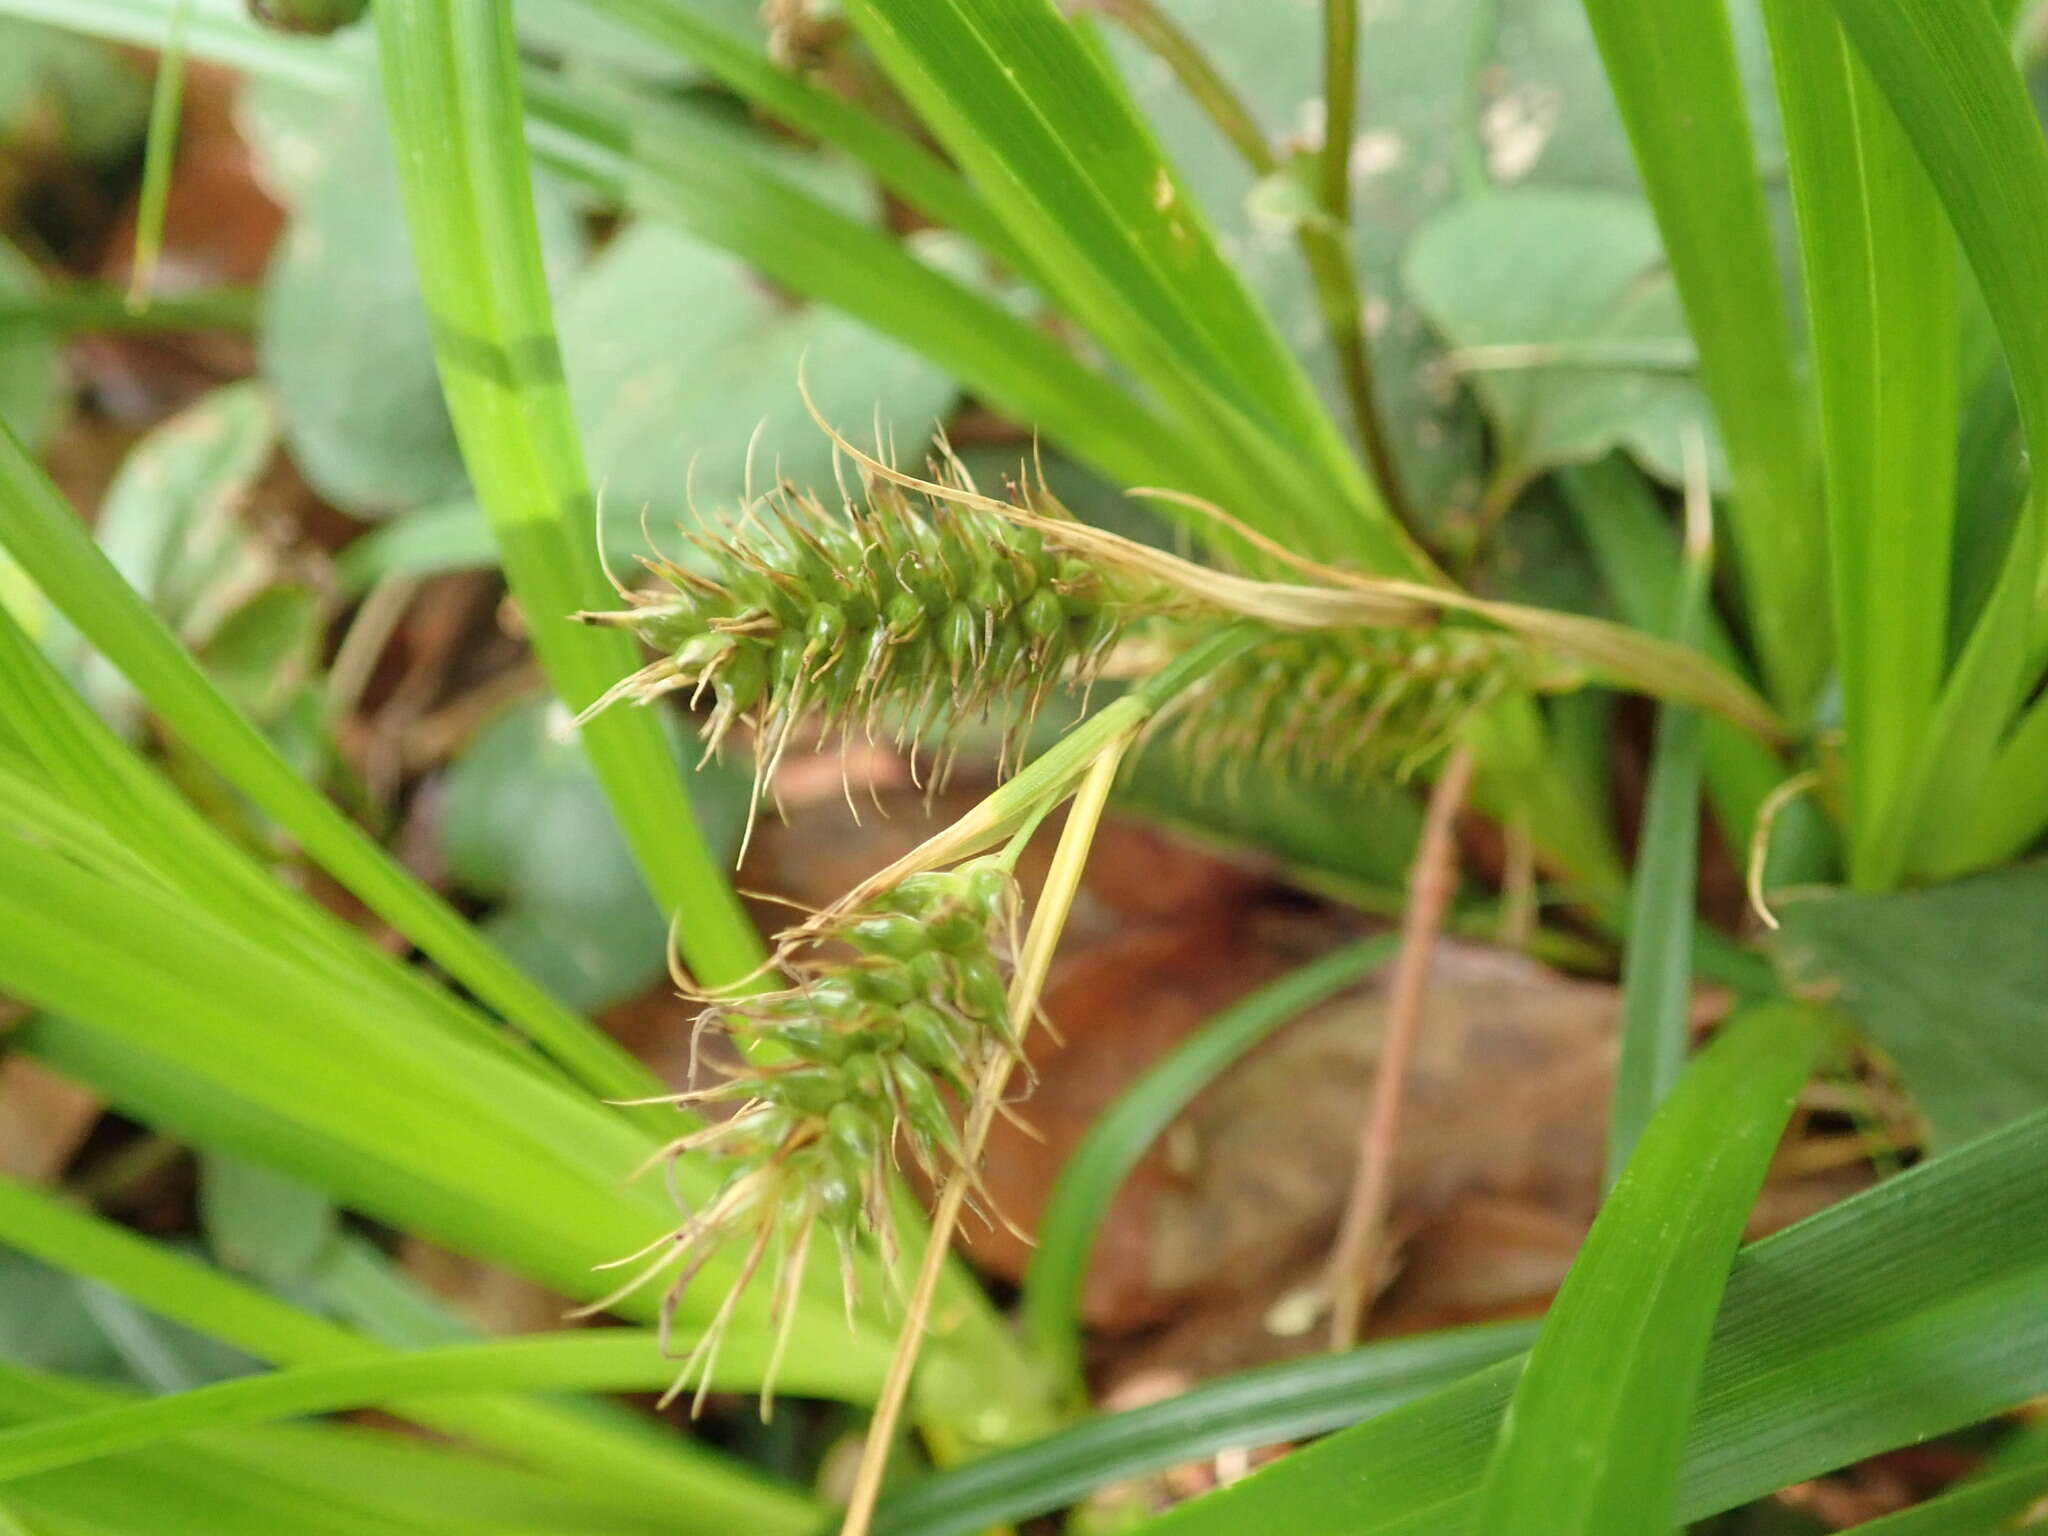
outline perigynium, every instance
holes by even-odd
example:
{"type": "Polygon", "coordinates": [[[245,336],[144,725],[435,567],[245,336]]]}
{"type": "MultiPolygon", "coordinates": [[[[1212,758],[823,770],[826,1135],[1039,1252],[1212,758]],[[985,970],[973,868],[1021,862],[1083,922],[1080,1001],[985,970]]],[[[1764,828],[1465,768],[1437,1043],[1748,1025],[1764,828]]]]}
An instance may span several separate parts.
{"type": "Polygon", "coordinates": [[[791,985],[774,992],[711,1002],[696,1020],[696,1035],[715,1028],[737,1046],[737,1062],[718,1067],[726,1081],[654,1101],[689,1106],[734,1106],[727,1118],[677,1137],[649,1165],[691,1155],[708,1158],[725,1170],[716,1193],[671,1232],[620,1264],[647,1261],[619,1295],[668,1275],[661,1311],[664,1338],[680,1301],[714,1254],[727,1244],[744,1244],[740,1267],[711,1322],[680,1368],[671,1399],[697,1377],[699,1404],[715,1367],[717,1350],[739,1300],[765,1265],[773,1274],[769,1313],[778,1334],[761,1395],[766,1415],[812,1238],[821,1226],[834,1242],[849,1323],[858,1301],[862,1251],[871,1244],[886,1277],[897,1278],[898,1247],[892,1187],[904,1151],[934,1188],[954,1173],[974,1174],[953,1114],[972,1107],[991,1060],[1018,1047],[1006,1000],[1005,965],[1019,904],[1005,858],[993,856],[905,877],[864,910],[838,913],[797,933],[780,957],[791,985]]]}

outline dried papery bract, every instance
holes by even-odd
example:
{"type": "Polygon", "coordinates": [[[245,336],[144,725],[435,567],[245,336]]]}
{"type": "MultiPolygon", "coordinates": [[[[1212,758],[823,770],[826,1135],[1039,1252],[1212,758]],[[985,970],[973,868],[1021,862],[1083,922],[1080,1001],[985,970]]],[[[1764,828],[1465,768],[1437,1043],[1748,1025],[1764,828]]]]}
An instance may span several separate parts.
{"type": "MultiPolygon", "coordinates": [[[[714,1253],[727,1244],[741,1246],[743,1258],[711,1323],[684,1361],[670,1398],[696,1383],[701,1404],[724,1330],[745,1290],[764,1269],[772,1275],[770,1309],[778,1363],[813,1235],[823,1225],[836,1248],[849,1323],[859,1297],[861,1254],[871,1245],[892,1280],[898,1268],[891,1185],[904,1152],[934,1185],[962,1173],[978,1184],[954,1119],[957,1105],[971,1112],[991,1062],[1015,1052],[1004,964],[1018,908],[1006,861],[993,857],[909,875],[862,908],[800,931],[784,949],[783,964],[793,983],[782,991],[711,1004],[696,1027],[717,1029],[737,1045],[742,1063],[772,1047],[772,1063],[725,1067],[725,1082],[673,1096],[681,1105],[733,1104],[730,1117],[674,1139],[651,1163],[700,1154],[726,1169],[716,1192],[672,1232],[622,1264],[639,1266],[624,1291],[664,1281],[664,1325],[714,1253]]],[[[761,1394],[764,1416],[772,1406],[773,1368],[761,1394]]]]}

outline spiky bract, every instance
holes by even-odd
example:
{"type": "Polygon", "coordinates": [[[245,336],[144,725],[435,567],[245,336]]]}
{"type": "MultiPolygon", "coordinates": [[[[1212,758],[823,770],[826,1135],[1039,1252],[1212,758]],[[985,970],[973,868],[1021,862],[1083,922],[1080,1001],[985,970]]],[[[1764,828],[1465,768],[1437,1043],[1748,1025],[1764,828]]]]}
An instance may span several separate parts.
{"type": "MultiPolygon", "coordinates": [[[[636,1285],[680,1264],[664,1298],[663,1325],[712,1252],[729,1240],[746,1239],[742,1270],[698,1348],[685,1363],[676,1390],[694,1373],[707,1381],[719,1338],[740,1295],[773,1251],[771,1315],[787,1326],[811,1237],[821,1225],[835,1242],[849,1317],[858,1295],[858,1254],[870,1238],[893,1275],[897,1249],[890,1178],[902,1146],[934,1184],[966,1163],[950,1104],[971,1105],[988,1062],[1015,1047],[1000,956],[1016,911],[1015,884],[997,860],[981,859],[951,870],[911,875],[866,908],[804,931],[805,955],[787,963],[795,984],[783,991],[713,1004],[697,1026],[721,1030],[749,1057],[773,1056],[771,1065],[728,1067],[729,1081],[678,1096],[678,1103],[737,1102],[731,1117],[673,1141],[662,1155],[708,1154],[728,1170],[715,1196],[649,1252],[657,1255],[636,1285]]],[[[772,1365],[763,1410],[772,1395],[772,1365]]]]}

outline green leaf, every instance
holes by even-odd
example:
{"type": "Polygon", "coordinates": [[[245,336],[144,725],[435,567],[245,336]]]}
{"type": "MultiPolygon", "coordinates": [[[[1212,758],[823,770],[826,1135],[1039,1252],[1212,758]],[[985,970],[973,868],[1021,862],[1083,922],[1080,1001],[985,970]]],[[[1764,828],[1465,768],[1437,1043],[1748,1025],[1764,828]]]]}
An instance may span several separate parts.
{"type": "Polygon", "coordinates": [[[1800,1088],[1835,1028],[1827,1015],[1804,1005],[1771,1003],[1738,1015],[1692,1063],[1642,1133],[1552,1305],[1520,1377],[1479,1495],[1472,1525],[1484,1532],[1603,1533],[1620,1536],[1671,1526],[1686,1429],[1728,1267],[1800,1088]]]}
{"type": "MultiPolygon", "coordinates": [[[[646,901],[627,846],[610,816],[601,788],[567,729],[568,717],[556,704],[541,702],[511,706],[486,722],[448,770],[434,840],[451,877],[470,894],[499,902],[481,929],[571,1006],[588,1012],[644,988],[662,972],[667,925],[646,901]]],[[[678,728],[665,730],[676,774],[687,779],[714,852],[725,858],[735,849],[748,804],[749,784],[743,774],[715,762],[697,768],[678,728]]]]}
{"type": "MultiPolygon", "coordinates": [[[[2048,1305],[2048,1112],[1931,1160],[1742,1251],[1731,1272],[1688,1436],[1679,1518],[1696,1519],[1878,1452],[1957,1428],[2037,1394],[2048,1381],[2048,1305]]],[[[1472,1491],[1522,1366],[1513,1360],[1385,1417],[1322,1441],[1218,1493],[1183,1506],[1148,1529],[1169,1536],[1242,1531],[1247,1522],[1304,1536],[1457,1533],[1469,1528],[1472,1491]]]]}
{"type": "Polygon", "coordinates": [[[319,1192],[261,1166],[232,1157],[209,1153],[200,1157],[199,1214],[210,1247],[219,1263],[253,1276],[272,1288],[288,1287],[305,1279],[339,1236],[338,1216],[332,1204],[319,1192]]]}
{"type": "MultiPolygon", "coordinates": [[[[649,1091],[645,1072],[611,1041],[553,1003],[537,986],[506,964],[461,919],[403,870],[320,794],[230,704],[121,578],[17,441],[0,430],[0,541],[44,593],[148,701],[164,726],[279,824],[319,863],[480,997],[528,1030],[534,1039],[599,1090],[627,1097],[649,1091]]],[[[84,729],[74,716],[67,723],[66,760],[96,780],[105,774],[104,749],[70,739],[84,729]]],[[[101,785],[116,805],[130,806],[138,791],[132,766],[115,774],[116,785],[101,785]]],[[[46,689],[41,707],[55,716],[70,705],[46,689]]],[[[187,815],[183,858],[191,857],[191,821],[187,815]]],[[[247,884],[246,867],[232,878],[247,884]]]]}
{"type": "Polygon", "coordinates": [[[1894,1061],[1924,1114],[1935,1146],[1952,1146],[2048,1104],[2048,1030],[2044,1030],[2044,997],[2048,997],[2048,960],[2037,941],[2036,902],[2048,895],[2048,866],[2035,863],[1916,891],[1874,896],[1788,892],[1780,898],[1777,949],[1782,966],[1799,985],[1823,988],[1894,1061]]]}
{"type": "Polygon", "coordinates": [[[1906,797],[1944,668],[1949,602],[1947,582],[1956,468],[1958,295],[1953,234],[1894,114],[1854,54],[1831,12],[1785,0],[1766,0],[1792,161],[1821,416],[1836,653],[1846,740],[1849,879],[1860,890],[1888,889],[1901,875],[1913,811],[1906,797]]]}
{"type": "Polygon", "coordinates": [[[1727,448],[1732,480],[1732,540],[1759,659],[1775,703],[1796,719],[1808,711],[1827,668],[1826,632],[1812,598],[1825,584],[1825,539],[1806,436],[1810,406],[1794,380],[1789,328],[1745,108],[1734,43],[1722,0],[1669,0],[1647,8],[1629,0],[1584,0],[1696,344],[1701,377],[1727,448]]]}
{"type": "MultiPolygon", "coordinates": [[[[7,1181],[0,1181],[0,1238],[113,1289],[160,1317],[201,1329],[273,1364],[319,1364],[386,1357],[370,1340],[120,1228],[7,1181]]],[[[801,1531],[808,1515],[806,1502],[740,1473],[688,1438],[623,1435],[566,1406],[475,1396],[453,1401],[423,1400],[404,1409],[414,1423],[496,1450],[515,1462],[548,1469],[573,1483],[596,1483],[617,1500],[638,1500],[640,1508],[671,1518],[679,1502],[702,1510],[707,1520],[760,1521],[764,1529],[801,1531]]]]}
{"type": "Polygon", "coordinates": [[[1688,430],[1710,428],[1710,411],[1690,372],[1690,349],[1676,291],[1665,269],[1655,223],[1643,203],[1625,195],[1532,186],[1467,199],[1422,227],[1403,265],[1408,290],[1431,321],[1457,349],[1505,349],[1494,362],[1475,354],[1465,377],[1493,424],[1498,480],[1512,489],[1556,466],[1593,462],[1619,446],[1669,482],[1683,479],[1683,437],[1688,430]],[[1661,351],[1676,359],[1676,366],[1645,367],[1661,351]]]}
{"type": "Polygon", "coordinates": [[[823,417],[869,439],[875,431],[915,463],[950,408],[956,389],[947,375],[913,352],[834,311],[771,294],[734,259],[659,224],[642,221],[608,247],[579,280],[562,307],[561,328],[565,362],[595,480],[603,488],[609,520],[634,526],[649,516],[657,544],[665,527],[738,507],[750,477],[758,492],[779,475],[802,487],[832,485],[834,449],[806,412],[799,390],[800,373],[823,417]]]}
{"type": "Polygon", "coordinates": [[[874,1536],[964,1536],[1057,1510],[1096,1490],[1235,1447],[1284,1443],[1383,1414],[1523,1349],[1534,1336],[1534,1324],[1511,1323],[1439,1332],[1235,1373],[1142,1408],[1099,1416],[1023,1447],[990,1455],[910,1485],[884,1499],[877,1511],[874,1536]]]}
{"type": "MultiPolygon", "coordinates": [[[[39,331],[0,331],[0,424],[31,443],[40,443],[54,425],[63,378],[57,340],[39,331]]],[[[45,286],[31,263],[9,242],[0,238],[0,304],[25,303],[41,297],[45,286]]]]}
{"type": "Polygon", "coordinates": [[[1008,0],[977,6],[858,0],[849,11],[881,62],[1032,258],[1056,300],[1161,399],[1197,440],[1208,474],[1219,475],[1233,509],[1279,534],[1301,537],[1314,552],[1352,555],[1383,571],[1415,571],[1415,557],[1364,479],[1302,373],[1218,250],[1204,220],[1114,80],[1048,0],[1008,0]],[[1246,469],[1267,480],[1254,496],[1246,469]]]}
{"type": "MultiPolygon", "coordinates": [[[[612,596],[590,536],[594,508],[566,392],[544,273],[526,150],[515,38],[503,8],[455,6],[447,0],[397,0],[376,9],[383,82],[410,234],[446,396],[472,483],[497,535],[508,583],[526,615],[535,651],[564,703],[579,711],[639,664],[630,636],[569,623],[572,612],[606,605],[612,596]]],[[[706,847],[652,717],[640,711],[612,710],[590,723],[580,737],[660,909],[674,918],[679,947],[698,977],[715,986],[753,974],[763,954],[758,936],[706,847]]]]}
{"type": "MultiPolygon", "coordinates": [[[[377,1360],[296,1367],[0,1433],[0,1482],[86,1461],[198,1430],[263,1423],[286,1417],[403,1402],[408,1398],[504,1390],[644,1390],[668,1385],[676,1364],[663,1354],[656,1330],[588,1330],[439,1346],[377,1360]]],[[[868,1349],[790,1354],[782,1381],[792,1393],[840,1397],[859,1394],[880,1380],[885,1352],[878,1341],[868,1349]]],[[[713,1379],[723,1391],[757,1388],[773,1351],[772,1334],[732,1336],[718,1355],[713,1379]]]]}
{"type": "Polygon", "coordinates": [[[1081,1363],[1079,1309],[1082,1284],[1100,1225],[1120,1185],[1154,1140],[1209,1083],[1280,1026],[1368,974],[1392,955],[1398,941],[1387,935],[1342,949],[1297,969],[1210,1018],[1130,1086],[1096,1121],[1065,1161],[1038,1222],[1021,1303],[1023,1322],[1041,1354],[1078,1380],[1081,1363]]]}
{"type": "MultiPolygon", "coordinates": [[[[1627,944],[1623,955],[1620,1048],[1609,1104],[1606,1174],[1610,1189],[1618,1179],[1658,1107],[1680,1076],[1688,1043],[1693,979],[1693,930],[1697,880],[1702,720],[1696,711],[1668,703],[1659,709],[1631,887],[1627,944]]],[[[1673,607],[1671,635],[1680,644],[1699,645],[1710,597],[1711,551],[1702,547],[1687,551],[1673,607]]]]}

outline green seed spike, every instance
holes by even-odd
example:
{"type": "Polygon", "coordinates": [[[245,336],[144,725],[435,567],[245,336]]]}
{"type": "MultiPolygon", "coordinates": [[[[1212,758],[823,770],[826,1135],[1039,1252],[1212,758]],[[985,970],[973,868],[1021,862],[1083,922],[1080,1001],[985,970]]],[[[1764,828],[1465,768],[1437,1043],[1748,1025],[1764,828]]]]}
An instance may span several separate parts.
{"type": "MultiPolygon", "coordinates": [[[[763,1268],[770,1273],[770,1322],[786,1319],[815,1225],[821,1220],[833,1235],[849,1317],[858,1296],[858,1254],[870,1242],[895,1280],[897,1241],[890,1184],[899,1145],[934,1183],[965,1167],[966,1150],[941,1084],[969,1110],[988,1063],[1014,1047],[997,944],[1008,936],[1019,905],[1015,884],[1000,858],[985,856],[952,869],[908,876],[864,908],[786,934],[780,962],[796,983],[782,992],[715,1003],[699,1014],[692,1037],[713,1026],[742,1041],[773,1041],[787,1053],[772,1065],[722,1068],[729,1080],[673,1096],[674,1103],[738,1103],[729,1120],[679,1136],[653,1161],[693,1154],[719,1159],[729,1170],[715,1195],[668,1236],[621,1263],[644,1265],[619,1295],[670,1274],[662,1311],[669,1316],[714,1251],[728,1242],[745,1244],[737,1279],[679,1372],[671,1397],[707,1380],[738,1296],[763,1268]]],[[[969,1168],[977,1199],[994,1208],[969,1168]]]]}
{"type": "Polygon", "coordinates": [[[708,750],[716,751],[743,720],[755,727],[759,770],[764,780],[806,717],[842,737],[893,720],[898,745],[929,750],[938,788],[965,726],[994,716],[1006,723],[1005,761],[1054,686],[1087,687],[1117,639],[1145,609],[1134,584],[1079,560],[1050,553],[1038,532],[952,498],[971,490],[957,466],[941,459],[929,492],[919,494],[863,468],[863,501],[834,516],[812,497],[785,484],[745,507],[727,533],[690,532],[700,556],[695,570],[666,559],[642,560],[663,585],[625,594],[629,608],[577,615],[584,622],[630,628],[660,655],[593,705],[591,713],[626,698],[642,704],[682,688],[711,706],[704,730],[708,750]]]}

